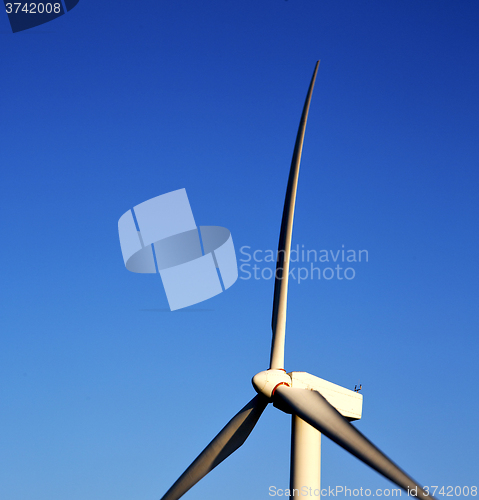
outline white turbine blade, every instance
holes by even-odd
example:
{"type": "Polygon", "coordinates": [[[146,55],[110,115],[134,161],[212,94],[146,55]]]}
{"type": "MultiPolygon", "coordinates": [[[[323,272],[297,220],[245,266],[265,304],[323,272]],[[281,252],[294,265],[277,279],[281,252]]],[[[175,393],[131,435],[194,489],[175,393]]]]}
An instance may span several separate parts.
{"type": "Polygon", "coordinates": [[[207,474],[241,446],[245,441],[253,429],[262,413],[269,402],[268,399],[261,395],[257,395],[231,419],[228,423],[186,470],[161,499],[162,500],[177,500],[207,474]]]}
{"type": "Polygon", "coordinates": [[[286,317],[288,280],[293,223],[298,177],[305,131],[311,98],[319,64],[319,60],[316,64],[304,106],[297,135],[292,160],[285,199],[280,234],[278,248],[278,253],[276,269],[272,319],[273,338],[272,342],[270,364],[270,369],[284,369],[284,352],[286,317]]]}
{"type": "Polygon", "coordinates": [[[395,464],[364,436],[333,407],[319,392],[305,389],[291,388],[283,385],[276,389],[273,399],[274,405],[283,411],[295,414],[359,459],[409,493],[417,488],[417,496],[425,500],[435,500],[432,496],[427,494],[422,487],[395,464]]]}

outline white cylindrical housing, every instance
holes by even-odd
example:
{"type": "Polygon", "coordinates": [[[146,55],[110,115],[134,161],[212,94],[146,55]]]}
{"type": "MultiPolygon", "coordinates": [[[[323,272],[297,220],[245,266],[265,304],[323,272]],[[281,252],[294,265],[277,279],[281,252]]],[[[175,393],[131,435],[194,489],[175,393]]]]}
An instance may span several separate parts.
{"type": "Polygon", "coordinates": [[[320,481],[321,433],[297,416],[293,415],[292,420],[291,461],[290,486],[290,495],[294,498],[308,498],[311,500],[319,500],[320,496],[320,481]]]}

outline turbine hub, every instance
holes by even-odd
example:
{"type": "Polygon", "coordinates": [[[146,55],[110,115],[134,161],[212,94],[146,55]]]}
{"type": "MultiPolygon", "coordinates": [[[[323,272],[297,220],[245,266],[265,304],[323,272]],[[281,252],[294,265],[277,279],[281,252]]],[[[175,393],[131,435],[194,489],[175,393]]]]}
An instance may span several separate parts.
{"type": "Polygon", "coordinates": [[[271,369],[264,371],[260,372],[253,377],[252,382],[253,386],[258,393],[262,394],[268,398],[270,398],[273,396],[276,389],[279,385],[284,385],[291,386],[291,379],[289,375],[283,370],[277,369],[271,369]]]}

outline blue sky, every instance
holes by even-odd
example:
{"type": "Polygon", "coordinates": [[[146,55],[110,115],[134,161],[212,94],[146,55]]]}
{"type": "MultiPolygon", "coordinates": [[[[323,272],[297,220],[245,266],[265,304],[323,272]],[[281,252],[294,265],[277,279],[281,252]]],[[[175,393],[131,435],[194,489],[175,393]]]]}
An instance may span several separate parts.
{"type": "MultiPolygon", "coordinates": [[[[7,500],[158,500],[216,433],[254,394],[250,377],[268,367],[273,282],[265,279],[241,279],[223,294],[186,310],[170,312],[159,276],[130,274],[123,266],[117,231],[117,219],[132,206],[169,191],[186,188],[197,224],[225,226],[231,231],[239,259],[241,248],[276,249],[288,171],[302,106],[316,59],[321,59],[305,140],[292,245],[317,250],[366,249],[369,262],[354,263],[354,280],[314,279],[290,283],[286,347],[286,370],[305,371],[352,389],[360,381],[363,386],[363,419],[355,425],[423,485],[478,486],[478,297],[479,65],[479,5],[473,1],[280,0],[229,2],[80,2],[70,13],[42,26],[11,35],[6,14],[0,17],[1,76],[2,260],[0,363],[0,498],[7,500]]],[[[267,499],[269,486],[288,487],[290,417],[269,406],[245,445],[186,495],[185,499],[267,499]]],[[[323,437],[322,485],[388,489],[392,485],[323,437]]]]}

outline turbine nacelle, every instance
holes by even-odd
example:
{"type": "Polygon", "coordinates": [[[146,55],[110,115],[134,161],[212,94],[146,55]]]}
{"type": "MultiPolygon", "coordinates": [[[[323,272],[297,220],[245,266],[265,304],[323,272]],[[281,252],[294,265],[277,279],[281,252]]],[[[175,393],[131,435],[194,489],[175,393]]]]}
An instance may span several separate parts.
{"type": "Polygon", "coordinates": [[[328,403],[332,406],[344,417],[348,420],[352,421],[361,419],[362,411],[363,396],[352,390],[347,389],[339,385],[305,372],[289,372],[291,379],[291,387],[295,389],[304,389],[316,391],[321,394],[328,403]]]}
{"type": "MultiPolygon", "coordinates": [[[[253,377],[252,382],[253,386],[258,394],[262,394],[269,399],[273,398],[276,390],[279,386],[285,386],[296,389],[305,389],[315,391],[321,394],[328,403],[332,406],[344,417],[349,421],[360,420],[362,413],[362,408],[363,396],[354,391],[348,389],[305,372],[293,372],[287,373],[283,370],[277,369],[270,369],[258,373],[253,377]]],[[[275,405],[284,412],[285,409],[275,405]]]]}

